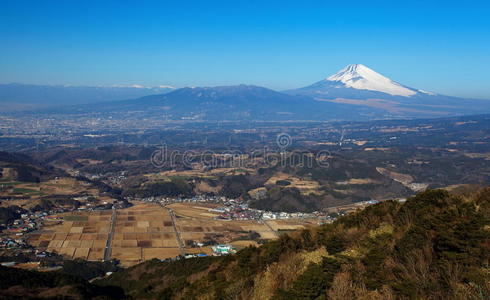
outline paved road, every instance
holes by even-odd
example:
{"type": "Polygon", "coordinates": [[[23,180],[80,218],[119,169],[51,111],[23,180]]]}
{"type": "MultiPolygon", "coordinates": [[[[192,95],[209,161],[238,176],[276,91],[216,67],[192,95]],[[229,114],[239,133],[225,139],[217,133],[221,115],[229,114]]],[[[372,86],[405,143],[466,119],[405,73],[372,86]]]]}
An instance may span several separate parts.
{"type": "Polygon", "coordinates": [[[110,230],[104,251],[104,261],[107,261],[111,259],[111,255],[112,251],[111,247],[115,229],[116,213],[116,209],[113,207],[112,211],[111,222],[110,230]]]}
{"type": "Polygon", "coordinates": [[[177,229],[175,218],[176,218],[173,210],[170,208],[164,206],[168,211],[171,218],[174,229],[177,239],[181,253],[181,255],[185,256],[185,245],[182,240],[180,234],[180,233],[177,229]]]}

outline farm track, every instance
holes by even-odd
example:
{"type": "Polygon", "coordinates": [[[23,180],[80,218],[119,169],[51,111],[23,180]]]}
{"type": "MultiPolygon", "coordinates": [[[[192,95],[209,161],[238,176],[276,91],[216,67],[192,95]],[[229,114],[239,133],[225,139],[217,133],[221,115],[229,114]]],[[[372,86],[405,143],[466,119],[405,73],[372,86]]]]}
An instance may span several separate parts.
{"type": "Polygon", "coordinates": [[[267,222],[267,221],[264,220],[263,223],[269,228],[271,232],[273,232],[276,237],[280,237],[279,236],[278,232],[273,229],[267,222]]]}
{"type": "Polygon", "coordinates": [[[105,249],[104,250],[104,256],[103,260],[106,261],[110,260],[112,252],[111,246],[112,248],[112,242],[115,230],[115,224],[116,218],[117,212],[116,214],[116,209],[113,208],[112,210],[111,223],[110,227],[111,227],[107,240],[105,249]]]}
{"type": "Polygon", "coordinates": [[[185,246],[181,238],[180,233],[177,228],[176,222],[175,219],[175,214],[173,210],[171,208],[165,207],[168,211],[171,218],[174,229],[178,243],[181,254],[182,255],[184,256],[185,254],[185,246]]]}

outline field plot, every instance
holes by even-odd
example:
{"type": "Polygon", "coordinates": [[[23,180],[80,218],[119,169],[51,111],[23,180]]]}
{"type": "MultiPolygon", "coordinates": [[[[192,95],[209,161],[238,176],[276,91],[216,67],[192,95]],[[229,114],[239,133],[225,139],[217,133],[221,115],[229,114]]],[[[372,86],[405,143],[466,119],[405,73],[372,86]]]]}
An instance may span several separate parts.
{"type": "Polygon", "coordinates": [[[214,204],[203,204],[181,203],[175,203],[167,206],[174,210],[176,214],[180,216],[194,218],[211,219],[215,217],[219,216],[219,213],[213,212],[209,210],[218,206],[214,204]]]}
{"type": "Polygon", "coordinates": [[[102,260],[110,226],[110,211],[94,211],[89,213],[76,212],[68,214],[62,214],[64,221],[62,224],[48,226],[49,230],[44,230],[43,233],[33,234],[29,236],[28,242],[32,245],[44,250],[52,251],[73,258],[81,258],[91,260],[102,260]]]}
{"type": "MultiPolygon", "coordinates": [[[[180,254],[179,246],[170,215],[167,210],[159,206],[147,204],[139,204],[132,207],[116,211],[114,222],[114,229],[111,245],[111,258],[119,259],[123,265],[131,265],[152,258],[165,258],[174,257],[180,254]]],[[[64,219],[61,224],[46,227],[41,233],[31,234],[28,241],[32,245],[44,250],[52,251],[73,258],[83,258],[89,260],[103,260],[107,242],[111,228],[112,211],[105,211],[76,212],[60,215],[64,219]]]]}
{"type": "Polygon", "coordinates": [[[112,242],[112,253],[111,257],[118,259],[124,264],[129,265],[145,260],[155,258],[163,259],[178,256],[180,252],[176,235],[173,227],[171,218],[167,210],[159,206],[147,204],[141,204],[117,212],[117,216],[115,221],[114,234],[112,242]]]}

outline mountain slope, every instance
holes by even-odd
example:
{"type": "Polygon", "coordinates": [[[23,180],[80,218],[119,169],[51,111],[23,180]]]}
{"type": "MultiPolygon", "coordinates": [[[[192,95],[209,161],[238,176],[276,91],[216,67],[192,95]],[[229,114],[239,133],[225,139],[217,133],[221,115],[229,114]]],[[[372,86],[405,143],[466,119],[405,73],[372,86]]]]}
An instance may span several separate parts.
{"type": "Polygon", "coordinates": [[[34,182],[39,182],[44,179],[51,178],[62,175],[63,173],[49,166],[43,165],[28,156],[17,153],[14,154],[0,151],[0,181],[11,181],[34,182]]]}
{"type": "Polygon", "coordinates": [[[327,78],[326,80],[332,82],[338,82],[343,84],[348,87],[363,90],[369,90],[381,92],[396,96],[414,96],[417,92],[398,83],[391,80],[361,64],[351,64],[337,73],[327,78]]]}
{"type": "Polygon", "coordinates": [[[390,96],[398,96],[409,97],[421,93],[415,89],[409,88],[386,77],[361,64],[351,64],[334,74],[325,79],[308,86],[294,90],[286,91],[291,94],[299,94],[317,97],[325,97],[329,98],[342,97],[353,97],[357,98],[376,97],[383,97],[390,98],[390,96]]]}
{"type": "Polygon", "coordinates": [[[300,96],[285,94],[262,87],[247,85],[231,86],[182,88],[166,94],[149,96],[131,100],[112,102],[102,104],[60,108],[55,111],[61,113],[92,113],[131,114],[147,118],[156,117],[160,118],[164,117],[173,120],[203,120],[224,121],[264,120],[268,121],[291,120],[323,120],[342,119],[350,115],[360,119],[366,109],[361,107],[354,109],[347,105],[339,103],[323,103],[306,96],[300,96]]]}
{"type": "Polygon", "coordinates": [[[341,218],[332,224],[304,230],[268,243],[258,248],[249,247],[240,251],[234,256],[191,259],[173,262],[150,261],[114,274],[97,284],[120,287],[133,299],[153,298],[172,299],[391,299],[485,299],[490,296],[490,277],[488,270],[490,247],[489,219],[490,211],[490,187],[476,194],[455,196],[441,190],[426,191],[410,199],[405,203],[390,201],[371,206],[362,211],[341,218]]]}

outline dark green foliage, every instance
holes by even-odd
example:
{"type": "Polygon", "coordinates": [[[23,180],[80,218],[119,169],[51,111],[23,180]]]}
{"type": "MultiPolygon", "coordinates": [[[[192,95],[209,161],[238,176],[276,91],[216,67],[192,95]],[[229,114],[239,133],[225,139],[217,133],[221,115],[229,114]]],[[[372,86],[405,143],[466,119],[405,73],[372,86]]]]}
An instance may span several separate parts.
{"type": "Polygon", "coordinates": [[[346,242],[342,236],[338,234],[336,234],[326,239],[325,243],[326,247],[327,250],[330,255],[334,255],[343,251],[346,250],[346,242]]]}
{"type": "Polygon", "coordinates": [[[1,278],[0,283],[0,288],[5,289],[11,286],[20,285],[26,288],[51,287],[61,286],[75,284],[82,284],[84,281],[78,277],[51,272],[45,273],[41,273],[11,268],[1,267],[0,265],[0,274],[1,278]]]}
{"type": "Polygon", "coordinates": [[[49,200],[47,199],[41,199],[40,203],[32,208],[31,210],[34,211],[47,211],[53,209],[54,207],[53,203],[49,200]]]}
{"type": "Polygon", "coordinates": [[[287,186],[291,184],[289,181],[285,180],[277,180],[276,183],[276,185],[283,186],[287,186]]]}
{"type": "Polygon", "coordinates": [[[457,209],[446,211],[438,218],[439,222],[435,222],[435,229],[437,233],[434,239],[434,249],[438,254],[440,259],[453,261],[467,265],[472,265],[480,263],[485,253],[481,246],[482,241],[489,237],[489,232],[483,229],[488,223],[488,216],[484,215],[477,211],[473,204],[465,203],[460,205],[457,209]]]}
{"type": "Polygon", "coordinates": [[[152,183],[144,186],[140,188],[129,189],[125,192],[125,196],[137,196],[141,197],[164,196],[185,196],[190,195],[192,188],[184,179],[175,178],[168,182],[162,182],[152,183]]]}
{"type": "Polygon", "coordinates": [[[0,207],[0,224],[9,224],[13,222],[16,219],[20,218],[20,214],[16,208],[15,206],[4,208],[6,207],[0,207]]]}
{"type": "Polygon", "coordinates": [[[21,292],[31,293],[37,289],[47,290],[45,289],[58,288],[66,286],[71,286],[70,295],[83,299],[88,299],[96,297],[101,297],[107,299],[121,299],[125,297],[121,289],[116,287],[100,287],[92,285],[80,277],[56,272],[38,272],[12,268],[0,267],[0,298],[7,297],[17,297],[22,298],[18,291],[13,295],[8,294],[7,289],[11,287],[18,286],[22,287],[21,292]]]}
{"type": "Polygon", "coordinates": [[[39,175],[35,174],[32,170],[33,169],[21,167],[17,169],[17,179],[18,181],[27,182],[32,182],[36,183],[41,181],[40,180],[39,175]]]}
{"type": "Polygon", "coordinates": [[[343,224],[347,227],[365,227],[371,229],[378,227],[382,222],[389,221],[393,220],[393,215],[396,211],[400,205],[400,204],[394,201],[384,201],[375,205],[369,206],[362,210],[354,214],[349,215],[339,219],[339,222],[343,224]]]}
{"type": "Polygon", "coordinates": [[[258,202],[253,203],[252,206],[261,209],[270,209],[278,211],[293,212],[298,211],[298,208],[303,211],[313,211],[318,203],[316,196],[312,194],[310,195],[304,195],[296,188],[292,187],[288,187],[284,188],[275,187],[268,190],[266,197],[258,202]]]}
{"type": "Polygon", "coordinates": [[[335,259],[325,257],[320,264],[315,264],[313,263],[309,265],[304,273],[299,276],[297,280],[293,283],[293,287],[288,291],[279,290],[276,299],[323,299],[327,289],[330,288],[335,275],[340,269],[341,264],[335,259]]]}
{"type": "Polygon", "coordinates": [[[382,235],[377,237],[366,241],[369,245],[368,246],[369,251],[362,260],[362,262],[366,268],[366,271],[364,280],[367,288],[370,289],[378,289],[387,281],[387,277],[388,273],[386,268],[384,264],[385,259],[391,254],[391,251],[389,243],[391,242],[391,236],[387,234],[382,235]]]}
{"type": "Polygon", "coordinates": [[[54,204],[57,206],[70,206],[74,208],[74,209],[78,208],[81,204],[82,203],[72,198],[77,196],[63,195],[49,195],[51,196],[44,197],[40,200],[42,200],[41,205],[42,208],[50,207],[54,204]]]}
{"type": "Polygon", "coordinates": [[[233,198],[237,198],[241,196],[246,194],[251,189],[255,187],[249,180],[247,176],[243,175],[236,175],[234,176],[229,176],[224,178],[223,182],[223,186],[221,194],[227,197],[233,198]]]}
{"type": "Polygon", "coordinates": [[[404,260],[409,257],[410,253],[411,252],[416,249],[421,249],[428,244],[428,232],[419,227],[411,227],[403,236],[403,237],[396,242],[395,248],[397,256],[400,260],[404,260]]]}
{"type": "Polygon", "coordinates": [[[301,248],[309,251],[313,250],[317,247],[317,243],[315,242],[313,238],[310,230],[306,229],[301,231],[300,238],[301,248]]]}
{"type": "Polygon", "coordinates": [[[68,260],[64,261],[63,266],[60,272],[71,275],[77,276],[87,280],[91,279],[96,277],[103,276],[108,272],[113,272],[118,271],[117,262],[113,261],[99,262],[91,262],[81,259],[77,259],[75,260],[68,260]]]}

